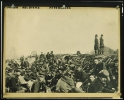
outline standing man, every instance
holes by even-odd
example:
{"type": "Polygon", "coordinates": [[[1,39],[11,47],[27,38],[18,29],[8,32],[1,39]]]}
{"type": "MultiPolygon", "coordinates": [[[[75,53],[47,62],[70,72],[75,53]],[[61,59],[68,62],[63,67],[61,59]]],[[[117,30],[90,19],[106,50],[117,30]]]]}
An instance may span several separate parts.
{"type": "Polygon", "coordinates": [[[101,35],[100,42],[100,54],[104,54],[104,42],[103,35],[101,35]]]}
{"type": "Polygon", "coordinates": [[[29,64],[30,65],[28,61],[28,58],[25,58],[26,69],[27,68],[29,68],[29,64]]]}
{"type": "Polygon", "coordinates": [[[50,57],[50,56],[49,52],[47,52],[46,57],[48,61],[50,57]]]}
{"type": "Polygon", "coordinates": [[[97,56],[98,55],[98,51],[99,47],[98,38],[97,39],[98,35],[96,33],[95,38],[94,45],[95,55],[97,56]]]}
{"type": "Polygon", "coordinates": [[[40,57],[40,59],[44,60],[45,58],[44,54],[42,53],[44,52],[41,52],[40,57]]]}
{"type": "Polygon", "coordinates": [[[52,50],[49,55],[50,57],[50,58],[54,59],[54,55],[52,50]]]}
{"type": "Polygon", "coordinates": [[[21,61],[21,65],[20,63],[21,68],[26,68],[26,63],[24,59],[24,57],[21,61]]]}

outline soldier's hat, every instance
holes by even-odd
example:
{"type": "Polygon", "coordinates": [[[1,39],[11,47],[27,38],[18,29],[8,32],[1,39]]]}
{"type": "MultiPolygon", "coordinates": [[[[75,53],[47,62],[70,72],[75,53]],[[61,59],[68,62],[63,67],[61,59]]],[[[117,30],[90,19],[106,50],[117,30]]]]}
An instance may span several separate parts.
{"type": "Polygon", "coordinates": [[[96,37],[98,37],[97,33],[95,36],[96,37]]]}
{"type": "Polygon", "coordinates": [[[103,36],[103,34],[100,35],[103,36]]]}
{"type": "Polygon", "coordinates": [[[39,72],[38,77],[44,77],[45,75],[45,73],[43,72],[39,72]]]}
{"type": "Polygon", "coordinates": [[[81,64],[76,64],[77,67],[81,67],[81,64]]]}

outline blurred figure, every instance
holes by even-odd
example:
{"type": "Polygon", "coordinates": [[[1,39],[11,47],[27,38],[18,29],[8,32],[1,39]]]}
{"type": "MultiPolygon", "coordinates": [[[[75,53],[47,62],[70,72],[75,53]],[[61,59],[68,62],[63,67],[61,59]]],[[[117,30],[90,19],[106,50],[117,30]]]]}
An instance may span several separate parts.
{"type": "Polygon", "coordinates": [[[8,87],[8,92],[10,92],[15,93],[18,89],[19,91],[19,87],[17,75],[14,73],[14,69],[10,68],[9,67],[8,72],[6,75],[6,85],[5,85],[7,89],[8,87]]]}
{"type": "Polygon", "coordinates": [[[45,57],[42,51],[39,58],[41,59],[39,60],[45,60],[45,57]]]}
{"type": "Polygon", "coordinates": [[[26,68],[29,68],[29,64],[30,65],[27,58],[25,60],[26,68]]]}
{"type": "Polygon", "coordinates": [[[51,59],[50,58],[50,55],[48,51],[46,55],[47,60],[51,59]]]}
{"type": "Polygon", "coordinates": [[[100,42],[100,54],[104,54],[104,42],[103,35],[101,35],[100,42]]]}
{"type": "Polygon", "coordinates": [[[114,61],[114,65],[112,65],[109,69],[110,74],[111,82],[113,85],[113,89],[114,87],[117,92],[118,90],[118,59],[115,59],[114,61]]]}
{"type": "Polygon", "coordinates": [[[46,92],[46,87],[45,82],[46,84],[44,73],[41,73],[41,71],[38,75],[37,79],[36,80],[33,84],[31,90],[31,92],[36,93],[41,92],[43,92],[41,91],[46,92]]]}
{"type": "Polygon", "coordinates": [[[99,45],[98,39],[98,35],[96,33],[95,37],[94,46],[95,54],[97,57],[98,53],[99,45]]]}
{"type": "Polygon", "coordinates": [[[16,70],[16,74],[18,75],[18,80],[20,87],[20,89],[26,91],[24,92],[29,92],[28,83],[29,82],[25,81],[24,76],[23,74],[25,74],[19,70],[16,70]]]}
{"type": "Polygon", "coordinates": [[[24,59],[24,57],[21,61],[21,64],[20,65],[22,69],[23,67],[26,68],[26,63],[24,59]]]}
{"type": "Polygon", "coordinates": [[[54,59],[54,55],[52,50],[49,55],[51,59],[54,59]]]}
{"type": "Polygon", "coordinates": [[[90,75],[90,81],[92,82],[88,83],[89,87],[88,89],[88,93],[97,93],[102,91],[103,86],[102,79],[100,78],[95,78],[95,76],[94,75],[90,75]]]}
{"type": "Polygon", "coordinates": [[[88,77],[87,73],[82,69],[81,65],[77,65],[76,67],[77,71],[75,72],[76,86],[77,88],[81,88],[81,86],[83,83],[88,77]]]}
{"type": "Polygon", "coordinates": [[[72,74],[73,75],[71,70],[67,70],[69,71],[65,71],[64,75],[58,80],[56,87],[56,92],[59,93],[81,93],[84,91],[79,90],[81,89],[76,88],[74,82],[72,78],[72,74]]]}
{"type": "Polygon", "coordinates": [[[106,68],[105,63],[99,61],[98,58],[95,58],[94,61],[95,66],[95,70],[92,72],[97,76],[98,75],[100,71],[105,70],[106,70],[106,68]]]}

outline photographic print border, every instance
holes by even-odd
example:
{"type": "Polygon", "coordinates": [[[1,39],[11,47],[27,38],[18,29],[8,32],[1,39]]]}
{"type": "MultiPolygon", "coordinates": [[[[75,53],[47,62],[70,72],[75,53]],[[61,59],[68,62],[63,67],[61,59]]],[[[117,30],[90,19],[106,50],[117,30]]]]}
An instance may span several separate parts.
{"type": "MultiPolygon", "coordinates": [[[[4,26],[5,21],[4,17],[5,19],[4,9],[6,6],[11,7],[13,3],[16,6],[20,7],[23,6],[33,6],[50,7],[62,7],[60,6],[65,5],[67,7],[111,7],[117,9],[121,8],[120,9],[120,49],[121,47],[120,54],[120,81],[121,83],[122,76],[121,78],[122,74],[121,74],[123,70],[122,69],[122,54],[123,56],[122,51],[122,41],[123,25],[122,21],[123,19],[122,7],[123,2],[121,1],[70,1],[72,2],[66,1],[49,1],[51,0],[44,1],[40,1],[34,0],[30,2],[21,0],[19,1],[5,0],[1,2],[1,9],[2,7],[1,16],[2,16],[1,21],[1,50],[1,65],[2,67],[3,66],[4,56],[4,54],[3,56],[5,50],[4,49],[4,37],[5,29],[4,31],[5,27],[4,26]]],[[[60,97],[59,95],[56,97],[57,96],[49,97],[52,98],[81,98],[79,99],[85,98],[88,96],[83,96],[80,94],[76,94],[74,93],[70,95],[66,94],[62,94],[62,96],[60,97]],[[73,95],[74,97],[71,96],[73,95]],[[77,96],[74,96],[75,95],[77,96]]],[[[22,94],[17,94],[21,96],[19,97],[15,95],[12,94],[14,93],[4,94],[3,91],[4,88],[2,87],[4,86],[3,84],[1,88],[2,90],[1,94],[2,92],[3,94],[3,98],[22,98],[22,94]]],[[[41,98],[49,98],[48,95],[52,95],[48,93],[47,94],[43,94],[44,97],[41,98]]],[[[3,68],[1,67],[2,75],[2,81],[3,79],[3,75],[5,74],[3,68]]],[[[123,88],[120,88],[120,94],[118,94],[118,96],[122,96],[122,92],[123,88]]],[[[108,96],[106,97],[106,93],[102,94],[102,97],[107,98],[110,96],[108,96]]],[[[41,97],[36,93],[34,98],[39,97],[41,97]]],[[[24,95],[23,93],[23,97],[26,98],[27,94],[26,92],[24,95]]],[[[94,94],[90,94],[90,97],[87,98],[93,97],[94,94]]],[[[117,97],[113,94],[111,94],[112,98],[115,96],[115,98],[117,97]]],[[[100,94],[102,93],[97,93],[99,98],[100,96],[101,98],[100,94]]],[[[120,87],[122,87],[122,82],[121,85],[120,87]]],[[[5,84],[3,82],[3,81],[1,83],[5,84]]]]}

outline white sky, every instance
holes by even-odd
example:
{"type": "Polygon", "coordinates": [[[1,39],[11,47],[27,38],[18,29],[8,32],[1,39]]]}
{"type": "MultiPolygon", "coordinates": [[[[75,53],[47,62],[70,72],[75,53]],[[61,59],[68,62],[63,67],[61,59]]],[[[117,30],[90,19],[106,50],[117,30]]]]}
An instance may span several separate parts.
{"type": "Polygon", "coordinates": [[[14,50],[12,49],[15,49],[15,55],[19,56],[23,55],[27,56],[27,55],[31,54],[32,51],[36,51],[39,55],[41,51],[42,52],[46,53],[52,50],[55,53],[77,53],[75,52],[79,51],[82,53],[86,53],[92,51],[94,48],[94,38],[95,34],[98,34],[99,38],[102,33],[104,36],[104,42],[105,46],[109,47],[115,50],[118,49],[119,37],[119,12],[117,9],[113,8],[107,8],[109,9],[103,8],[83,8],[61,9],[54,9],[42,8],[40,9],[7,9],[6,12],[6,18],[5,22],[6,32],[5,31],[6,37],[5,44],[6,50],[5,50],[7,58],[11,58],[14,54],[14,50]]]}

